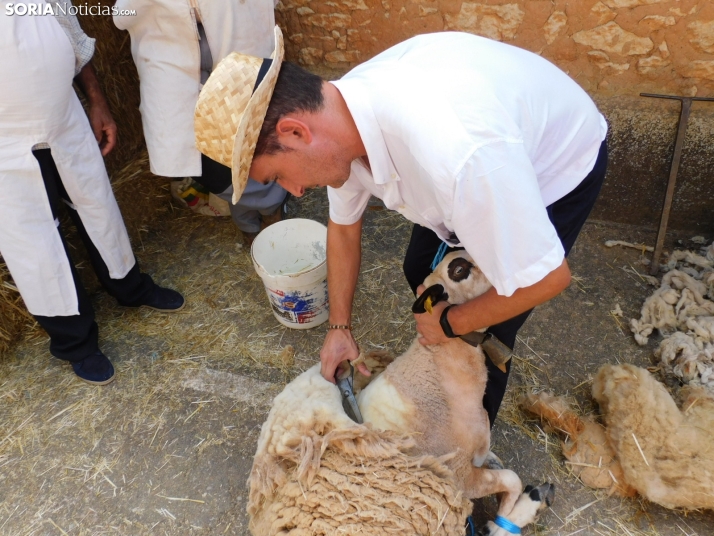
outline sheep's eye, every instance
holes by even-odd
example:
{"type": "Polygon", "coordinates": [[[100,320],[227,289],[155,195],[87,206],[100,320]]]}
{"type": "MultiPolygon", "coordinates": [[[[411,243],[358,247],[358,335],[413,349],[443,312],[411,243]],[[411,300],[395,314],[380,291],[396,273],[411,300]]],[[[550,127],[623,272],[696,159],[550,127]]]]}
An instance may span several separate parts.
{"type": "Polygon", "coordinates": [[[467,279],[469,277],[471,268],[474,266],[472,263],[465,259],[460,257],[457,257],[450,262],[448,268],[448,276],[452,281],[457,282],[467,279]]]}

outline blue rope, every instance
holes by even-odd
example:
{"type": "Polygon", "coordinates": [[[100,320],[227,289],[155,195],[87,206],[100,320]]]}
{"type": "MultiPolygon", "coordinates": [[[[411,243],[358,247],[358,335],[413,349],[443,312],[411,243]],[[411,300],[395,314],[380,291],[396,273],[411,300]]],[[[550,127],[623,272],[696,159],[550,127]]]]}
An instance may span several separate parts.
{"type": "Polygon", "coordinates": [[[504,517],[500,516],[496,516],[495,521],[494,519],[494,524],[512,534],[516,535],[520,535],[521,533],[520,527],[516,525],[509,520],[504,517]]]}
{"type": "Polygon", "coordinates": [[[476,536],[474,523],[472,517],[473,516],[468,516],[467,519],[467,532],[466,536],[476,536]]]}
{"type": "Polygon", "coordinates": [[[442,242],[439,247],[430,267],[433,272],[436,268],[443,259],[449,246],[444,242],[442,242]]]}

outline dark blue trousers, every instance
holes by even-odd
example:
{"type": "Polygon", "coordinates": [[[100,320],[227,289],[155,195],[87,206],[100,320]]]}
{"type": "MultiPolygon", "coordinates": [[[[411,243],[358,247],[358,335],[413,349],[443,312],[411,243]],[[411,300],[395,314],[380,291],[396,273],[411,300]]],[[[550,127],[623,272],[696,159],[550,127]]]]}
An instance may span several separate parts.
{"type": "MultiPolygon", "coordinates": [[[[49,149],[40,149],[33,152],[39,163],[53,216],[59,220],[61,204],[64,204],[88,253],[91,264],[102,286],[122,305],[135,306],[141,303],[153,291],[155,284],[149,275],[141,272],[137,262],[123,279],[111,279],[108,268],[91,240],[76,210],[72,209],[70,198],[65,189],[49,149]]],[[[79,315],[49,317],[33,315],[50,337],[50,353],[57,358],[73,362],[80,361],[98,349],[98,331],[93,307],[73,262],[60,224],[57,229],[68,258],[77,294],[79,315]]]]}

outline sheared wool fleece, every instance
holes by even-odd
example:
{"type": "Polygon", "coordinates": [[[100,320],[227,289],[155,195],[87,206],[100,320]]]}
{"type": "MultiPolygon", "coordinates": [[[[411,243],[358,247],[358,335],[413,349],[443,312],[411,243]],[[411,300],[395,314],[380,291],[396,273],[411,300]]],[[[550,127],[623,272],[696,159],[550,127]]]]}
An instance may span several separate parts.
{"type": "Polygon", "coordinates": [[[320,375],[320,366],[316,365],[291,382],[275,400],[267,420],[263,425],[249,481],[250,492],[248,505],[249,529],[254,536],[373,535],[450,535],[463,533],[466,518],[471,511],[471,504],[453,483],[451,473],[445,464],[449,457],[417,456],[409,455],[414,443],[410,438],[356,424],[343,412],[339,390],[320,375]]]}
{"type": "Polygon", "coordinates": [[[706,389],[693,387],[684,390],[681,412],[663,384],[655,380],[647,370],[630,365],[607,365],[600,369],[593,384],[592,392],[603,413],[608,437],[622,467],[626,483],[633,487],[648,500],[669,508],[683,508],[687,509],[714,508],[714,397],[706,389]]]}
{"type": "Polygon", "coordinates": [[[660,287],[643,304],[640,319],[632,319],[630,325],[637,343],[644,346],[653,331],[658,330],[664,338],[655,352],[667,372],[678,377],[687,384],[704,386],[714,392],[714,300],[714,244],[703,250],[704,256],[690,251],[674,251],[665,266],[669,271],[663,276],[660,287]]]}
{"type": "Polygon", "coordinates": [[[570,463],[570,469],[587,487],[608,489],[609,494],[614,494],[625,497],[636,495],[636,490],[625,483],[623,472],[615,453],[607,438],[605,428],[591,416],[581,416],[576,413],[564,397],[558,397],[546,392],[540,392],[525,395],[519,398],[518,403],[522,410],[533,415],[540,417],[546,431],[558,434],[561,438],[561,445],[564,456],[570,463]]]}
{"type": "Polygon", "coordinates": [[[593,384],[593,396],[600,406],[604,428],[591,417],[580,418],[571,410],[564,399],[543,392],[521,399],[523,409],[540,416],[553,428],[568,435],[564,443],[564,453],[585,484],[597,488],[601,487],[623,496],[632,495],[634,491],[651,501],[666,507],[691,509],[714,508],[714,395],[700,387],[685,387],[681,411],[661,382],[657,382],[647,370],[630,365],[607,365],[600,368],[593,384]]]}

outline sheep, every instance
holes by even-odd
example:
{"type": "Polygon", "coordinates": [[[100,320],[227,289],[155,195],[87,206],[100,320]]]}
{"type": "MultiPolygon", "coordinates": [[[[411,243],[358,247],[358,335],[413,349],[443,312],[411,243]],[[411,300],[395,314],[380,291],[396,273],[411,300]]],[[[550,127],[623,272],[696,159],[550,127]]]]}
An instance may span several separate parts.
{"type": "MultiPolygon", "coordinates": [[[[357,395],[365,424],[359,426],[344,413],[338,388],[321,377],[318,364],[291,382],[275,400],[261,433],[249,481],[249,528],[254,536],[335,534],[338,528],[344,534],[460,534],[472,506],[469,499],[499,492],[499,514],[521,527],[533,521],[537,512],[552,502],[554,489],[550,483],[524,493],[517,474],[502,468],[497,458],[490,453],[490,425],[482,403],[487,376],[484,351],[457,339],[439,345],[423,346],[415,339],[409,349],[369,381],[362,377],[355,377],[355,386],[367,385],[357,395]]],[[[449,254],[425,281],[426,286],[442,283],[452,303],[461,303],[490,289],[490,284],[465,251],[449,254]]],[[[499,535],[503,530],[492,524],[484,527],[484,534],[499,535]]],[[[383,369],[386,359],[376,359],[383,369]]]]}
{"type": "Polygon", "coordinates": [[[320,365],[315,365],[293,380],[275,399],[267,420],[263,425],[249,480],[249,531],[255,536],[280,535],[303,536],[344,534],[349,535],[420,534],[449,535],[461,533],[472,505],[453,483],[451,470],[446,466],[449,456],[441,457],[413,455],[414,439],[391,432],[375,430],[371,425],[358,425],[345,414],[338,389],[320,375],[320,365]]]}
{"type": "Polygon", "coordinates": [[[526,396],[520,401],[522,409],[540,416],[554,429],[566,434],[563,451],[574,471],[587,486],[610,488],[610,492],[623,496],[631,496],[636,492],[651,501],[668,508],[701,509],[714,507],[714,395],[701,387],[683,388],[683,401],[680,410],[664,386],[655,380],[646,369],[628,365],[606,365],[600,368],[593,382],[592,393],[602,412],[604,427],[591,418],[580,419],[563,400],[544,393],[526,396]]]}
{"type": "MultiPolygon", "coordinates": [[[[523,489],[520,480],[514,472],[500,468],[495,470],[485,463],[490,460],[490,427],[488,417],[482,403],[487,379],[485,356],[481,347],[474,347],[457,338],[438,345],[424,346],[415,339],[409,349],[359,394],[358,402],[365,421],[379,429],[414,435],[418,452],[440,456],[453,452],[457,453],[448,465],[453,468],[459,486],[469,498],[476,498],[495,493],[503,493],[498,513],[502,516],[507,516],[523,489]]],[[[491,285],[466,251],[456,251],[447,255],[432,273],[423,281],[426,288],[436,284],[442,285],[451,303],[463,303],[487,291],[491,285]]]]}

